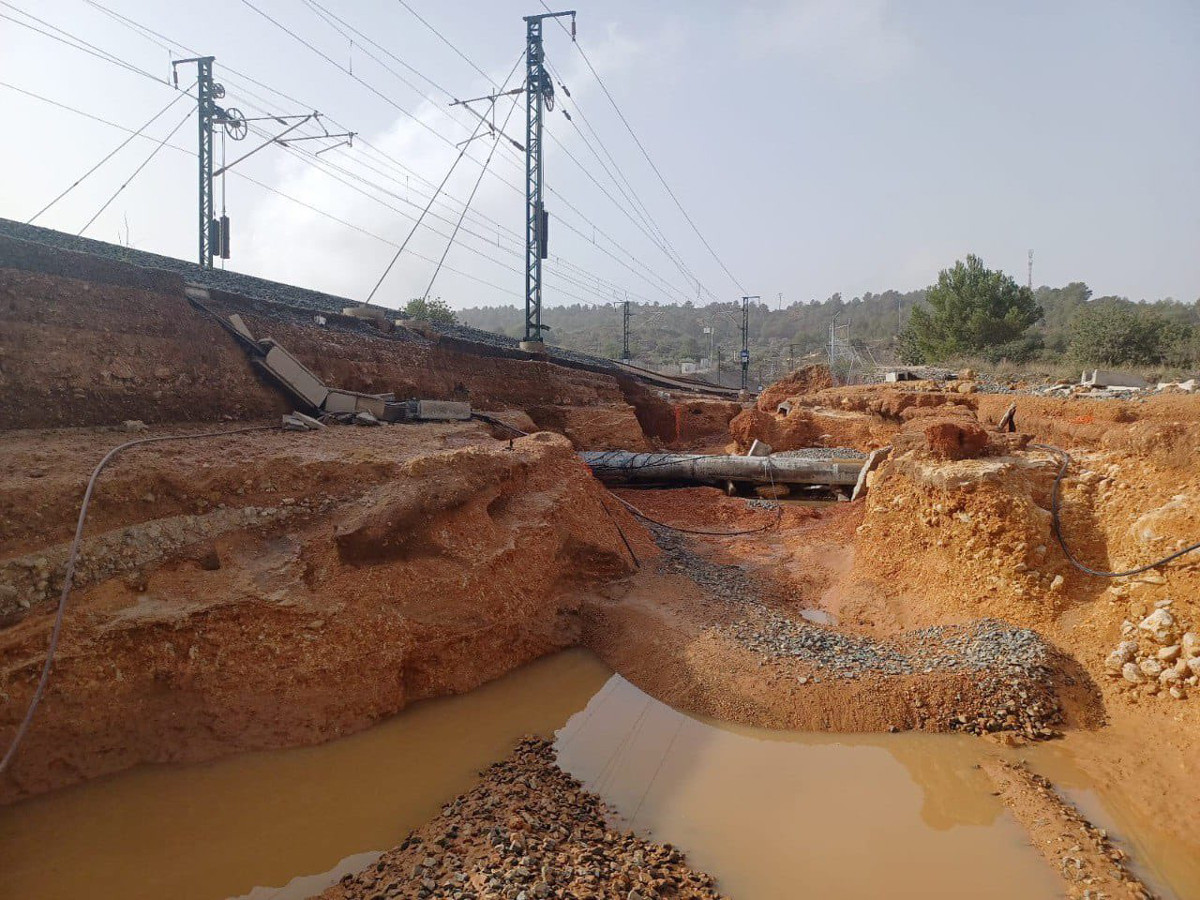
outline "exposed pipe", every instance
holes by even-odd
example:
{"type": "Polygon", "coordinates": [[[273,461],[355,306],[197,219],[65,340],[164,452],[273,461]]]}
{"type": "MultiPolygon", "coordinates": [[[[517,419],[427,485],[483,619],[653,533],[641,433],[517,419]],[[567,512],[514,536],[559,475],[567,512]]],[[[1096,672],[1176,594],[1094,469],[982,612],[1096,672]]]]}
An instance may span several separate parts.
{"type": "Polygon", "coordinates": [[[820,460],[801,457],[709,455],[656,453],[637,453],[622,451],[586,451],[578,454],[600,480],[611,483],[628,483],[678,481],[717,485],[723,485],[730,481],[757,484],[795,484],[835,486],[854,486],[864,463],[858,460],[838,461],[820,460]]]}

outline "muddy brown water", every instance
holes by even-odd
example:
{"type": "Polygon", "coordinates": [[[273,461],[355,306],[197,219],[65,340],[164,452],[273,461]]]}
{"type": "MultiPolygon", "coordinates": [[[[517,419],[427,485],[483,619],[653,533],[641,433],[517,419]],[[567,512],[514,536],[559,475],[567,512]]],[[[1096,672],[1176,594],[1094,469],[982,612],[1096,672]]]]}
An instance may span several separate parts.
{"type": "MultiPolygon", "coordinates": [[[[438,812],[442,803],[473,785],[478,771],[505,754],[523,733],[557,734],[561,764],[612,803],[624,825],[686,849],[693,864],[717,876],[723,892],[742,898],[841,897],[1061,897],[1052,873],[996,798],[975,763],[992,748],[971,737],[912,734],[865,736],[795,734],[739,727],[681,714],[647,696],[584,651],[569,651],[526,667],[467,695],[421,703],[369,731],[316,747],[247,754],[203,765],[146,767],[0,809],[0,898],[142,898],[292,900],[317,893],[345,872],[358,870],[438,812]]],[[[1115,821],[1100,792],[1059,753],[1047,762],[1081,799],[1115,821]]],[[[1153,848],[1152,834],[1134,844],[1153,848]]]]}

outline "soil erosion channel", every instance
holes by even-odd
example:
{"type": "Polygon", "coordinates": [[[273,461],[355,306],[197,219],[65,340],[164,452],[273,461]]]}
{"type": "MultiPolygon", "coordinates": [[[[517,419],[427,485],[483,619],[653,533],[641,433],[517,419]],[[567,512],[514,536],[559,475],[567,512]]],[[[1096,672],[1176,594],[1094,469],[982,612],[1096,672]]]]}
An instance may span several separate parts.
{"type": "Polygon", "coordinates": [[[581,649],[539,661],[467,695],[424,702],[367,732],[315,747],[247,754],[197,766],[144,767],[13,805],[0,813],[0,860],[6,897],[209,898],[247,895],[259,900],[312,896],[346,872],[361,868],[473,782],[477,770],[502,754],[522,732],[556,733],[560,764],[611,803],[626,826],[687,847],[694,863],[719,876],[724,892],[742,897],[790,897],[801,883],[817,896],[874,897],[908,884],[925,897],[1057,897],[1056,880],[976,767],[992,750],[969,736],[918,734],[837,737],[730,726],[682,714],[649,697],[581,649]],[[55,846],[52,863],[41,850],[55,846]]]}

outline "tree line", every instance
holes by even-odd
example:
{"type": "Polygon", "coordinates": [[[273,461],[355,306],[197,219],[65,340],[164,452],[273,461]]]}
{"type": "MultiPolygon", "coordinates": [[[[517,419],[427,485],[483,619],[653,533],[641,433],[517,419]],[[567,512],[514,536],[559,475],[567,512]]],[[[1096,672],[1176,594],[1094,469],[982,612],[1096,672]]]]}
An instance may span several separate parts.
{"type": "MultiPolygon", "coordinates": [[[[1032,290],[999,271],[988,269],[979,257],[969,256],[940,273],[937,282],[924,290],[871,292],[847,300],[837,293],[822,301],[791,303],[781,308],[762,301],[749,305],[748,338],[753,364],[765,377],[826,351],[832,323],[850,326],[839,331],[865,359],[936,364],[972,357],[995,363],[1006,361],[1023,364],[1074,362],[1080,365],[1159,367],[1184,370],[1200,366],[1200,300],[1190,304],[1169,299],[1139,303],[1120,296],[1095,297],[1084,282],[1032,290]]],[[[726,366],[734,370],[741,345],[741,303],[687,304],[631,303],[630,350],[635,359],[659,367],[709,357],[710,347],[719,350],[726,366]]],[[[615,359],[622,354],[622,307],[618,304],[547,306],[543,317],[551,326],[546,340],[563,347],[615,359]]],[[[523,334],[523,311],[513,305],[462,309],[457,316],[465,324],[515,337],[523,334]]]]}

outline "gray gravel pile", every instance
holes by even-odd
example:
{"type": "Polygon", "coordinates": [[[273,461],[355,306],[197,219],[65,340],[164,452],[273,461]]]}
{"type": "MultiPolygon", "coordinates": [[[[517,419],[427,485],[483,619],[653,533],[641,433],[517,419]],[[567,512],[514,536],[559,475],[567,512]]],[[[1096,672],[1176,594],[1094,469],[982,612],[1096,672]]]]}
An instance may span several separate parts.
{"type": "Polygon", "coordinates": [[[811,447],[792,450],[775,452],[770,455],[774,458],[799,458],[823,460],[844,459],[866,459],[867,453],[851,448],[837,448],[811,447]]]}
{"type": "Polygon", "coordinates": [[[1049,647],[1036,632],[987,618],[968,625],[934,626],[906,634],[903,642],[882,641],[846,633],[811,622],[787,618],[769,607],[763,600],[768,584],[737,566],[715,563],[690,551],[686,536],[655,526],[649,527],[663,553],[658,564],[661,571],[686,574],[716,601],[735,608],[745,616],[725,628],[728,635],[765,661],[792,659],[812,664],[819,671],[800,680],[818,683],[824,678],[852,680],[867,676],[906,676],[936,674],[970,674],[976,698],[972,703],[961,699],[957,709],[938,723],[950,729],[976,733],[1017,730],[1032,739],[1053,736],[1063,714],[1052,689],[1052,673],[1049,647]]]}

